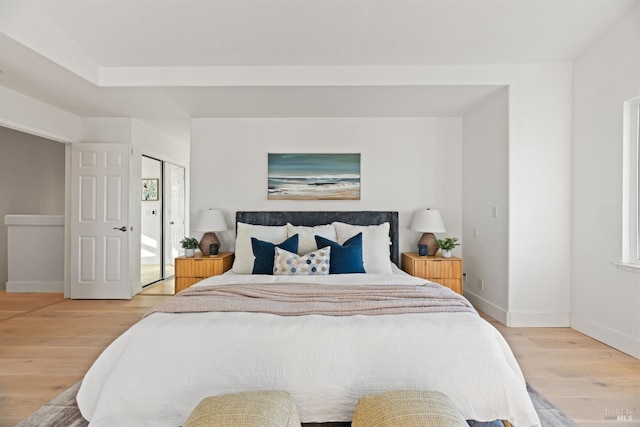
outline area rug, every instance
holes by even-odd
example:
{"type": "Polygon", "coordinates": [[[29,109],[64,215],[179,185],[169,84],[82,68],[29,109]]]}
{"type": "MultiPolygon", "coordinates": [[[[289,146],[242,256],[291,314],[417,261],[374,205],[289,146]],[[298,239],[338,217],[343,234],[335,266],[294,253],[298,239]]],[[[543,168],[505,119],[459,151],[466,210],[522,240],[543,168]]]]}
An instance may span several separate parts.
{"type": "MultiPolygon", "coordinates": [[[[77,383],[58,396],[47,404],[42,407],[28,418],[19,423],[16,427],[40,427],[44,426],[53,427],[81,427],[88,426],[88,422],[83,418],[77,406],[75,397],[81,383],[77,383]]],[[[577,427],[576,423],[568,417],[528,384],[527,388],[535,409],[539,416],[542,427],[577,427]]],[[[479,423],[480,426],[485,423],[479,423]]]]}

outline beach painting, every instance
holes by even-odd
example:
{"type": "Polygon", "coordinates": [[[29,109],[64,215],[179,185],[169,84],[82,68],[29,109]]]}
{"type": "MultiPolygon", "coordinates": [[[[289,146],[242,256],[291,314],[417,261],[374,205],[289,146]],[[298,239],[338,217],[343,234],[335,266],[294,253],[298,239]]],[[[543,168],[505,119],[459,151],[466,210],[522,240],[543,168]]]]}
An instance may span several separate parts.
{"type": "Polygon", "coordinates": [[[316,154],[294,153],[288,154],[268,153],[268,200],[360,200],[360,154],[347,153],[327,154],[316,154]]]}

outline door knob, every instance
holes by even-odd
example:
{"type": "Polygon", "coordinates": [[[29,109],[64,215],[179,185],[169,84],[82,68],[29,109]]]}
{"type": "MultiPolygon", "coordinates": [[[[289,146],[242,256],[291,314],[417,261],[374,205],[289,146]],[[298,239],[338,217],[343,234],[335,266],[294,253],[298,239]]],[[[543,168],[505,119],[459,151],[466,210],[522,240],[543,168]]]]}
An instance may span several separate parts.
{"type": "Polygon", "coordinates": [[[116,227],[112,228],[115,230],[119,230],[123,232],[126,232],[127,231],[127,227],[125,226],[121,226],[123,227],[116,227]]]}

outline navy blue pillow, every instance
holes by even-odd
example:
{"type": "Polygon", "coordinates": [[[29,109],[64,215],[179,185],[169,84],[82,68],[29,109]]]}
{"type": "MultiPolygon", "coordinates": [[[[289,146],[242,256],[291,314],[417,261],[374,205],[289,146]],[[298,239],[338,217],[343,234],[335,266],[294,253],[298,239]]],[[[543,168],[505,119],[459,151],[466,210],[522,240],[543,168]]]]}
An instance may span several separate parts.
{"type": "Polygon", "coordinates": [[[330,274],[365,273],[363,262],[363,256],[362,233],[358,233],[346,241],[341,245],[338,243],[320,236],[315,235],[316,244],[319,249],[327,246],[331,246],[330,269],[330,274]]]}
{"type": "Polygon", "coordinates": [[[298,245],[298,234],[295,234],[279,244],[275,244],[270,242],[262,241],[253,237],[251,239],[253,253],[255,257],[252,274],[273,274],[275,251],[276,246],[280,248],[293,253],[297,253],[298,245]]]}

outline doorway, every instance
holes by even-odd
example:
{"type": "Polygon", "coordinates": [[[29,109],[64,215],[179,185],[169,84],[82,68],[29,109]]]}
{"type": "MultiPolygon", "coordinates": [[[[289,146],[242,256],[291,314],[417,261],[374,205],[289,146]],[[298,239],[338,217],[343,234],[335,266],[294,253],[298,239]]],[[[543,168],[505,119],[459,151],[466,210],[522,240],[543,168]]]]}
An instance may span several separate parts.
{"type": "Polygon", "coordinates": [[[185,210],[185,168],[171,163],[142,155],[142,191],[141,214],[141,261],[140,278],[143,289],[174,277],[174,259],[179,255],[180,241],[184,234],[185,210]]]}

